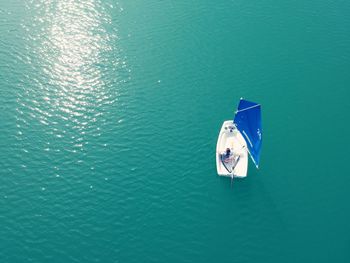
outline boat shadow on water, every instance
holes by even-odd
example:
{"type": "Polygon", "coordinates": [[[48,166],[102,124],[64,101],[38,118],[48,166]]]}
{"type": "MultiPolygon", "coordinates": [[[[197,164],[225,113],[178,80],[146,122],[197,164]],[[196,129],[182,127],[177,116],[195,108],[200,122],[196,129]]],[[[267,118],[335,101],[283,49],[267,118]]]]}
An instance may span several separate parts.
{"type": "Polygon", "coordinates": [[[223,177],[219,176],[220,183],[228,194],[232,196],[232,202],[235,208],[239,210],[239,214],[241,212],[253,214],[257,221],[262,221],[267,219],[275,225],[277,231],[285,229],[287,225],[286,221],[283,217],[281,209],[277,205],[274,197],[268,187],[264,183],[264,181],[260,173],[256,171],[244,178],[240,178],[234,177],[233,180],[229,177],[223,177]]]}

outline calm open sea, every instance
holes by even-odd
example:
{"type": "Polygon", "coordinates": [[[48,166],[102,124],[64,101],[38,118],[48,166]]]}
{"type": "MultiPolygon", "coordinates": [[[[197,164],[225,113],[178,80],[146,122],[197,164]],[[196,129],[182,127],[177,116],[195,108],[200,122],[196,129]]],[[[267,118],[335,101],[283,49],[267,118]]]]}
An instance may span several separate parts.
{"type": "Polygon", "coordinates": [[[350,262],[350,176],[349,167],[350,97],[350,2],[338,0],[253,1],[161,0],[0,0],[0,262],[247,262],[350,262]],[[232,118],[240,97],[261,103],[263,112],[263,148],[259,171],[250,163],[247,179],[233,180],[216,176],[215,151],[217,136],[223,121],[232,118]]]}

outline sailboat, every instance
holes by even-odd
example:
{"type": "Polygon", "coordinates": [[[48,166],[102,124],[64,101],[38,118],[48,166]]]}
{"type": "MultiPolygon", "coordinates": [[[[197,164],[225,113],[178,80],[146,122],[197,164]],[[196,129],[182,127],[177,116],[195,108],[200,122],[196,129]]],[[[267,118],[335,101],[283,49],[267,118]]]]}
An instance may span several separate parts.
{"type": "Polygon", "coordinates": [[[220,130],[217,142],[216,153],[216,162],[217,172],[219,176],[240,177],[242,178],[247,176],[248,164],[248,154],[257,168],[259,167],[260,156],[262,143],[261,111],[261,105],[241,98],[233,120],[224,121],[220,130]]]}

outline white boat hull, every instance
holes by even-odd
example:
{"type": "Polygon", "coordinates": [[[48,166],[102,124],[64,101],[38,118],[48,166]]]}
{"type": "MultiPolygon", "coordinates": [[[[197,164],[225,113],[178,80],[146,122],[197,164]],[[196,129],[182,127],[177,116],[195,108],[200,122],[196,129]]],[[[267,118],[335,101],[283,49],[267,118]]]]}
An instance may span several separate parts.
{"type": "Polygon", "coordinates": [[[246,177],[247,173],[248,165],[248,158],[247,145],[242,135],[237,128],[233,125],[233,121],[231,120],[229,121],[224,121],[219,134],[217,143],[216,154],[216,161],[217,171],[218,175],[222,176],[237,177],[246,177]],[[226,150],[228,147],[231,152],[230,157],[225,156],[226,150]]]}

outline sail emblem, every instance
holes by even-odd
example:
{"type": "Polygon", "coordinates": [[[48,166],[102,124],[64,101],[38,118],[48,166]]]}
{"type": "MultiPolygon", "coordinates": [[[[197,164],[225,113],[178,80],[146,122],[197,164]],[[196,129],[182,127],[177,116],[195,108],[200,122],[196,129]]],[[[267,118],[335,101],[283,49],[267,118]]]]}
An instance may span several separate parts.
{"type": "Polygon", "coordinates": [[[260,129],[258,129],[257,132],[259,139],[260,141],[261,139],[262,138],[260,129]]]}

